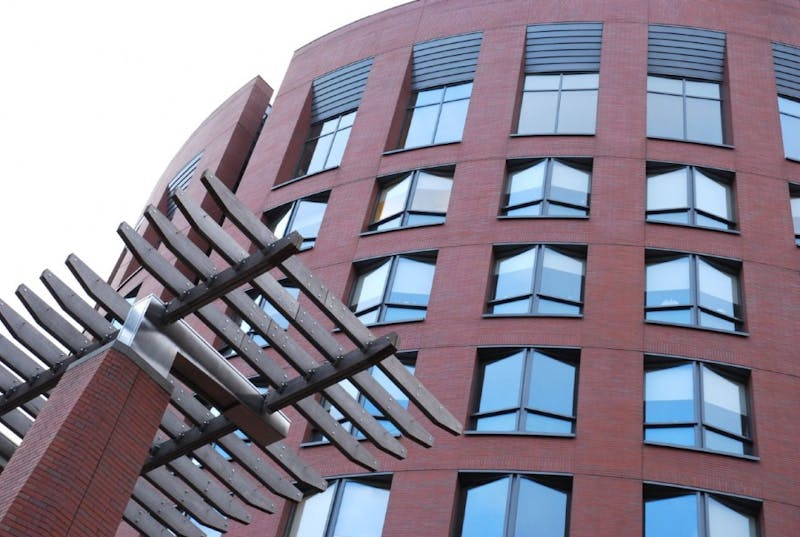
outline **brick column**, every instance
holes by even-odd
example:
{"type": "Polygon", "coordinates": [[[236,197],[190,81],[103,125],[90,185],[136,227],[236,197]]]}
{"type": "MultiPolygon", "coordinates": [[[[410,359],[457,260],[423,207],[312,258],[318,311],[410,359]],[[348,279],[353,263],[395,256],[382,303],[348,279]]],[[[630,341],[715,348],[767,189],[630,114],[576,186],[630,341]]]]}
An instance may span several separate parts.
{"type": "Polygon", "coordinates": [[[169,392],[124,354],[109,346],[71,368],[65,373],[28,433],[0,476],[0,536],[114,536],[169,399],[169,392]]]}

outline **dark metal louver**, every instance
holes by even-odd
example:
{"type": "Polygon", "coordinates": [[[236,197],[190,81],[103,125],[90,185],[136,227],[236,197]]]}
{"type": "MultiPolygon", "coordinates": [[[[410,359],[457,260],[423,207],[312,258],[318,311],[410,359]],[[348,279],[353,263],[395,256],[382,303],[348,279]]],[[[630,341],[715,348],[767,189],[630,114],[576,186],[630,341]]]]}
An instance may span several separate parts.
{"type": "Polygon", "coordinates": [[[525,70],[526,74],[543,73],[586,72],[598,72],[600,67],[600,59],[602,28],[602,23],[585,22],[587,23],[565,23],[532,25],[527,27],[525,57],[525,70]]]}
{"type": "Polygon", "coordinates": [[[482,39],[482,32],[476,32],[446,37],[416,44],[413,48],[413,55],[411,87],[412,91],[473,80],[482,39]]]}
{"type": "Polygon", "coordinates": [[[726,37],[724,33],[710,30],[688,27],[657,25],[650,25],[648,43],[648,73],[652,75],[662,75],[722,82],[724,77],[724,58],[726,37]]]}
{"type": "Polygon", "coordinates": [[[778,43],[773,43],[773,52],[774,64],[778,94],[796,99],[800,99],[800,48],[778,43]]]}
{"type": "Polygon", "coordinates": [[[373,61],[371,57],[343,67],[316,78],[312,85],[313,96],[311,118],[311,123],[316,123],[339,115],[352,110],[358,108],[373,61]]]}

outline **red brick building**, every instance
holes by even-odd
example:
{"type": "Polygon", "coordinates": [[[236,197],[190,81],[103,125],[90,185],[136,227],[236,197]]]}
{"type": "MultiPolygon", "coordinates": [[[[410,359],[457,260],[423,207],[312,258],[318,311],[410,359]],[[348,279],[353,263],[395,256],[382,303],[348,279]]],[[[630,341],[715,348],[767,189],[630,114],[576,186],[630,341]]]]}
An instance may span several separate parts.
{"type": "MultiPolygon", "coordinates": [[[[377,332],[396,330],[409,367],[466,426],[462,437],[437,431],[434,448],[425,450],[406,440],[408,459],[381,458],[382,473],[368,476],[293,415],[292,439],[307,460],[332,480],[328,492],[309,498],[295,514],[291,504],[230,531],[234,536],[615,536],[790,536],[800,531],[800,354],[795,342],[800,304],[799,254],[800,172],[800,3],[788,0],[615,1],[419,0],[353,23],[298,49],[262,127],[272,90],[256,78],[221,106],[182,148],[155,189],[151,202],[166,209],[170,188],[202,193],[198,171],[209,167],[280,234],[295,228],[307,239],[303,260],[377,332]]],[[[159,290],[123,255],[112,282],[125,293],[159,290]]]]}

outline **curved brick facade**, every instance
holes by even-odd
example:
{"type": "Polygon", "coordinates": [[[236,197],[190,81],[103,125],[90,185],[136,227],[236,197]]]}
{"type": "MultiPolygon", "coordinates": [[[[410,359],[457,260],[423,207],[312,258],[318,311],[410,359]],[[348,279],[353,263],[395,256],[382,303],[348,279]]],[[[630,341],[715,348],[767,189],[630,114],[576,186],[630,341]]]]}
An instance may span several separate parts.
{"type": "MultiPolygon", "coordinates": [[[[664,484],[744,499],[763,536],[793,535],[800,526],[800,426],[794,416],[800,406],[800,364],[796,342],[800,259],[793,238],[789,183],[800,180],[800,164],[784,156],[772,43],[798,46],[799,4],[788,0],[695,1],[613,0],[607,2],[419,0],[356,22],[306,45],[296,53],[236,192],[257,213],[328,190],[328,205],[314,248],[302,254],[304,261],[346,300],[350,298],[360,261],[410,252],[435,252],[435,274],[424,320],[377,326],[374,332],[397,331],[403,349],[417,351],[416,374],[469,429],[479,389],[479,348],[508,346],[580,349],[572,434],[466,434],[457,438],[437,430],[435,447],[426,451],[410,443],[407,461],[381,457],[382,469],[392,475],[384,537],[458,535],[469,471],[567,475],[570,496],[568,535],[641,536],[649,484],[664,484]],[[684,448],[643,441],[645,355],[658,362],[669,356],[709,364],[714,371],[731,372],[746,387],[750,430],[745,456],[702,447],[684,448]],[[603,23],[594,135],[517,135],[526,59],[527,26],[563,22],[603,23]],[[724,145],[648,137],[648,37],[654,24],[718,31],[724,38],[723,80],[720,84],[724,145]],[[482,31],[462,141],[397,151],[414,73],[413,46],[419,42],[482,31]],[[487,315],[495,260],[503,258],[505,244],[576,246],[585,268],[581,315],[487,315]],[[706,260],[740,282],[742,320],[734,331],[646,321],[644,307],[648,273],[664,250],[698,265],[706,260]],[[577,156],[591,163],[591,195],[588,218],[500,218],[509,160],[577,156]],[[647,162],[680,164],[721,171],[732,197],[734,230],[647,222],[647,162]],[[373,58],[347,145],[339,166],[293,180],[309,130],[315,79],[364,58],[373,58]],[[365,234],[373,215],[380,177],[438,166],[453,166],[452,188],[444,224],[365,234]]],[[[364,473],[325,444],[313,443],[300,448],[303,458],[330,477],[364,473]]],[[[260,515],[251,526],[236,526],[231,536],[283,535],[290,515],[288,507],[275,516],[260,515]]],[[[292,442],[306,442],[311,436],[293,415],[292,442]]],[[[238,170],[217,172],[232,185],[238,170]]],[[[163,196],[165,185],[158,186],[154,200],[163,196]]],[[[137,284],[135,273],[123,290],[137,284]]]]}

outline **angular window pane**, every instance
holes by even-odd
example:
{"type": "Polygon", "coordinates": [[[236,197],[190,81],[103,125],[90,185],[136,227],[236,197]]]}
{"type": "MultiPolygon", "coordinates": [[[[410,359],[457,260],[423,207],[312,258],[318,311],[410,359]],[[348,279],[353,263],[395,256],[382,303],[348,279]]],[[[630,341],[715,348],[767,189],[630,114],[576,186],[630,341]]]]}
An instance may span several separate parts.
{"type": "Polygon", "coordinates": [[[584,273],[584,263],[580,260],[563,254],[548,248],[544,252],[541,290],[542,294],[561,298],[578,303],[581,299],[582,285],[584,273]]]}
{"type": "Polygon", "coordinates": [[[791,214],[792,212],[794,232],[796,235],[800,234],[800,197],[794,197],[790,199],[791,214]]]}
{"type": "Polygon", "coordinates": [[[683,168],[665,173],[648,177],[647,182],[647,211],[663,210],[665,209],[688,208],[689,204],[687,188],[687,168],[683,168]]]}
{"type": "Polygon", "coordinates": [[[506,507],[510,478],[506,477],[489,483],[471,488],[467,491],[461,532],[460,537],[503,537],[506,515],[506,507]]]}
{"type": "Polygon", "coordinates": [[[674,324],[693,324],[692,309],[686,308],[687,309],[667,310],[652,310],[646,312],[646,319],[648,320],[674,324]]]}
{"type": "Polygon", "coordinates": [[[498,300],[530,293],[533,285],[533,274],[536,251],[535,249],[530,249],[523,252],[501,260],[497,262],[495,271],[496,279],[494,299],[498,300]]]}
{"type": "Polygon", "coordinates": [[[678,139],[684,139],[684,121],[683,102],[682,97],[676,96],[648,93],[647,98],[647,136],[652,137],[658,137],[678,139]]]}
{"type": "Polygon", "coordinates": [[[383,316],[383,321],[388,322],[396,322],[418,320],[424,319],[426,315],[426,310],[418,308],[407,308],[392,306],[387,306],[383,316]]]}
{"type": "Polygon", "coordinates": [[[343,129],[352,125],[356,116],[356,111],[344,115],[339,119],[338,129],[343,129]]]}
{"type": "Polygon", "coordinates": [[[705,175],[696,169],[694,174],[695,184],[695,207],[706,212],[727,220],[732,220],[732,214],[730,202],[730,188],[726,185],[705,175]]]}
{"type": "Polygon", "coordinates": [[[718,100],[721,98],[720,93],[720,85],[716,83],[694,81],[686,80],[685,83],[686,92],[687,96],[702,97],[718,100]]]}
{"type": "Polygon", "coordinates": [[[575,373],[575,366],[553,358],[535,351],[532,361],[530,384],[530,390],[527,405],[533,408],[567,416],[573,416],[575,373]]]}
{"type": "Polygon", "coordinates": [[[782,113],[780,117],[781,124],[784,152],[785,156],[793,159],[800,160],[800,118],[789,116],[782,113]]]}
{"type": "Polygon", "coordinates": [[[409,174],[403,179],[382,189],[378,198],[375,220],[379,221],[391,216],[402,213],[405,209],[409,188],[411,184],[411,178],[409,174]]]}
{"type": "Polygon", "coordinates": [[[558,100],[558,92],[555,91],[551,92],[527,92],[523,94],[518,127],[518,134],[552,134],[556,132],[556,120],[558,100]]]}
{"type": "Polygon", "coordinates": [[[448,177],[442,177],[421,171],[418,175],[417,185],[410,205],[410,209],[416,211],[446,213],[449,202],[452,183],[452,179],[448,177]]]}
{"type": "Polygon", "coordinates": [[[700,259],[698,265],[699,305],[718,313],[731,317],[735,317],[738,309],[739,300],[738,295],[738,283],[737,278],[718,269],[700,259]]]}
{"type": "Polygon", "coordinates": [[[418,147],[431,144],[439,114],[440,106],[427,106],[420,108],[416,108],[410,111],[411,116],[403,144],[404,148],[418,147]]]}
{"type": "Polygon", "coordinates": [[[673,260],[649,264],[646,269],[646,306],[674,306],[691,304],[690,287],[690,257],[683,257],[673,260]]]}
{"type": "Polygon", "coordinates": [[[790,99],[784,97],[778,96],[779,112],[795,116],[800,117],[800,102],[790,99]]]}
{"type": "Polygon", "coordinates": [[[572,204],[586,206],[588,205],[588,198],[590,175],[588,172],[569,166],[554,160],[552,164],[551,199],[572,204]]]}
{"type": "Polygon", "coordinates": [[[505,302],[501,304],[496,304],[491,307],[491,313],[499,315],[526,314],[530,312],[530,306],[531,302],[529,298],[509,302],[505,302]]]}
{"type": "Polygon", "coordinates": [[[509,173],[509,182],[508,205],[511,206],[543,199],[543,193],[546,167],[547,161],[543,161],[525,168],[513,171],[509,173]]]}
{"type": "Polygon", "coordinates": [[[509,413],[482,418],[478,418],[476,421],[475,431],[496,431],[500,432],[505,431],[513,431],[517,429],[518,411],[514,411],[509,413]]]}
{"type": "Polygon", "coordinates": [[[645,372],[645,423],[656,423],[695,422],[694,387],[693,365],[688,363],[679,366],[645,372]]]}
{"type": "Polygon", "coordinates": [[[597,102],[597,90],[593,91],[570,91],[561,93],[561,101],[558,113],[558,122],[556,132],[560,134],[593,134],[595,130],[597,102]]]}
{"type": "MultiPolygon", "coordinates": [[[[478,412],[487,412],[495,410],[518,407],[519,406],[523,366],[526,352],[522,351],[506,358],[486,364],[484,368],[480,402],[478,412]]],[[[512,428],[516,427],[515,423],[512,428]]]]}
{"type": "Polygon", "coordinates": [[[748,421],[747,412],[747,399],[745,387],[740,383],[732,381],[705,367],[702,367],[703,394],[704,406],[704,419],[706,423],[723,430],[739,435],[746,434],[745,426],[748,421]]]}
{"type": "Polygon", "coordinates": [[[645,537],[698,537],[698,523],[697,500],[696,494],[689,494],[684,496],[653,500],[646,500],[645,505],[645,537]]]}
{"type": "Polygon", "coordinates": [[[723,144],[722,121],[722,112],[720,102],[715,100],[688,98],[687,96],[686,101],[686,139],[692,141],[696,141],[714,144],[723,144]]]}
{"type": "Polygon", "coordinates": [[[333,534],[334,536],[351,537],[380,537],[381,535],[389,497],[389,490],[375,487],[353,481],[347,481],[344,485],[344,489],[333,534]]]}
{"type": "Polygon", "coordinates": [[[708,517],[709,537],[756,537],[755,520],[751,517],[730,508],[715,500],[714,498],[708,497],[708,517]]]}
{"type": "Polygon", "coordinates": [[[278,238],[286,237],[287,231],[287,226],[289,222],[291,214],[291,207],[290,207],[281,212],[282,214],[274,225],[270,226],[274,235],[278,238]]]}
{"type": "Polygon", "coordinates": [[[335,483],[322,492],[306,498],[302,503],[298,505],[295,515],[295,519],[300,521],[294,524],[294,531],[291,533],[292,537],[324,537],[331,506],[337,486],[335,483]]]}
{"type": "Polygon", "coordinates": [[[352,303],[355,307],[355,311],[358,312],[374,307],[382,302],[389,273],[391,261],[387,260],[378,267],[360,276],[357,281],[353,295],[353,299],[352,303]]]}
{"type": "Polygon", "coordinates": [[[524,91],[543,90],[559,90],[561,75],[527,75],[524,81],[524,91]]]}
{"type": "Polygon", "coordinates": [[[433,264],[402,257],[397,260],[397,266],[392,287],[389,294],[388,301],[398,305],[427,305],[432,285],[435,268],[433,264]]]}
{"type": "Polygon", "coordinates": [[[333,140],[333,135],[329,134],[310,142],[307,146],[305,151],[309,153],[309,158],[308,163],[300,173],[302,175],[312,174],[321,171],[325,166],[325,162],[327,158],[330,147],[333,140]]]}
{"type": "Polygon", "coordinates": [[[704,432],[704,447],[708,449],[727,453],[740,454],[744,454],[748,452],[743,441],[726,436],[707,429],[704,432]]]}
{"type": "Polygon", "coordinates": [[[332,168],[340,165],[349,137],[351,130],[349,127],[337,132],[334,136],[334,140],[331,146],[329,154],[325,164],[325,168],[332,168]]]}
{"type": "Polygon", "coordinates": [[[463,132],[469,104],[468,99],[451,102],[446,102],[442,105],[441,112],[433,141],[434,144],[443,143],[456,142],[462,139],[463,132]]]}
{"type": "Polygon", "coordinates": [[[446,87],[444,94],[444,102],[450,101],[470,98],[473,84],[471,83],[465,83],[446,87]]]}
{"type": "Polygon", "coordinates": [[[551,537],[564,537],[566,532],[567,504],[568,497],[567,493],[551,488],[524,477],[519,479],[519,487],[515,528],[514,536],[551,537]]]}
{"type": "Polygon", "coordinates": [[[524,430],[528,432],[533,432],[543,434],[568,434],[573,433],[573,425],[570,420],[560,419],[533,413],[528,413],[525,420],[524,430]]]}
{"type": "Polygon", "coordinates": [[[666,77],[647,76],[647,92],[653,92],[668,93],[676,95],[683,95],[683,81],[679,79],[665,78],[666,77]]]}
{"type": "Polygon", "coordinates": [[[316,238],[327,206],[327,202],[317,202],[309,200],[302,200],[298,202],[291,231],[296,231],[301,234],[304,238],[316,238]]]}
{"type": "Polygon", "coordinates": [[[339,123],[340,118],[338,117],[326,121],[321,125],[319,133],[320,136],[330,134],[336,130],[339,123]]]}
{"type": "Polygon", "coordinates": [[[432,88],[434,89],[429,89],[418,91],[414,97],[413,102],[413,107],[419,107],[434,104],[439,104],[443,98],[444,88],[432,88]]]}
{"type": "Polygon", "coordinates": [[[694,427],[650,427],[645,430],[645,440],[648,441],[683,446],[693,446],[697,444],[696,433],[694,427]]]}
{"type": "Polygon", "coordinates": [[[598,89],[599,76],[596,72],[592,74],[564,74],[562,78],[562,90],[583,89],[598,89]]]}

